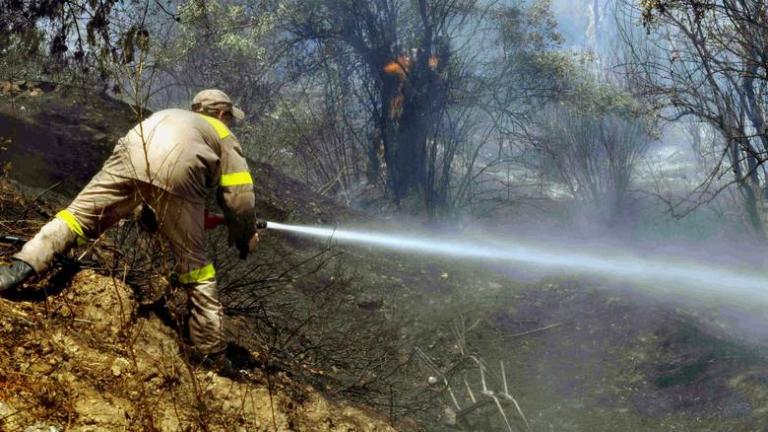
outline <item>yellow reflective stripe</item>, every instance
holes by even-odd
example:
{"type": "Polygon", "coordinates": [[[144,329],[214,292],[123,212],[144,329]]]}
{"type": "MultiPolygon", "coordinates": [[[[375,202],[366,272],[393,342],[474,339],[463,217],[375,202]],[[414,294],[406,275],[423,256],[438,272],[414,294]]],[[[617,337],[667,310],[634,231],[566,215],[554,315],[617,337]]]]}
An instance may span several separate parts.
{"type": "Polygon", "coordinates": [[[217,119],[206,115],[200,114],[200,116],[206,120],[216,131],[220,139],[225,138],[231,134],[228,128],[224,123],[217,119]]]}
{"type": "Polygon", "coordinates": [[[253,184],[253,179],[248,171],[242,171],[244,172],[239,172],[224,174],[221,175],[220,184],[222,187],[253,184]]]}
{"type": "Polygon", "coordinates": [[[65,209],[57,213],[55,217],[65,222],[70,230],[78,236],[77,243],[81,244],[85,243],[86,237],[82,228],[82,227],[75,217],[70,211],[65,209]]]}
{"type": "Polygon", "coordinates": [[[194,270],[188,273],[179,276],[179,281],[183,284],[189,284],[203,281],[215,278],[216,273],[213,264],[209,264],[205,266],[194,270]]]}

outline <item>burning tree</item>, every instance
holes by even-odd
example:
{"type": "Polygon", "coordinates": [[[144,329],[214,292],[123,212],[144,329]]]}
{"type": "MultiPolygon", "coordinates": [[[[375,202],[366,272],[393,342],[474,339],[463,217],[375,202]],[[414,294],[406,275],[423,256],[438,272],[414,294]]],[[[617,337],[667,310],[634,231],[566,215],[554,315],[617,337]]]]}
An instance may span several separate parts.
{"type": "Polygon", "coordinates": [[[475,0],[396,0],[374,1],[318,0],[307,5],[305,1],[291,26],[301,59],[319,70],[336,70],[345,109],[354,104],[358,111],[343,114],[364,123],[364,138],[359,140],[367,157],[367,182],[383,185],[389,196],[399,207],[403,200],[418,196],[431,217],[441,210],[451,210],[474,199],[473,189],[486,173],[509,159],[501,147],[509,145],[510,130],[518,127],[541,98],[554,94],[552,77],[557,74],[560,59],[546,53],[560,42],[547,1],[516,2],[512,4],[483,3],[475,0]]]}
{"type": "Polygon", "coordinates": [[[451,61],[451,33],[466,12],[474,7],[476,0],[420,0],[416,2],[397,0],[371,1],[323,0],[305,4],[306,12],[294,22],[294,31],[301,40],[338,45],[338,55],[354,55],[363,71],[359,75],[367,95],[369,112],[374,126],[368,150],[368,176],[370,181],[376,181],[382,167],[385,169],[387,186],[397,204],[413,189],[425,190],[428,180],[427,164],[430,153],[428,142],[445,111],[449,82],[446,73],[451,61]]]}

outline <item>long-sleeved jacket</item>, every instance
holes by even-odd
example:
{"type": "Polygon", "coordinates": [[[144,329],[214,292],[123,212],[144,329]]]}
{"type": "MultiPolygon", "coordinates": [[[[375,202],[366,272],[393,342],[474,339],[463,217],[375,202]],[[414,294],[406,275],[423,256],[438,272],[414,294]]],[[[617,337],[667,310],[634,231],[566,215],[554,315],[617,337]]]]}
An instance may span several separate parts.
{"type": "Polygon", "coordinates": [[[129,131],[118,143],[103,169],[110,174],[134,179],[154,185],[170,193],[196,203],[204,203],[207,189],[215,186],[219,186],[219,201],[225,212],[231,230],[233,226],[240,227],[240,232],[250,230],[255,221],[253,182],[239,142],[222,121],[202,114],[180,109],[167,109],[155,113],[129,131]]]}

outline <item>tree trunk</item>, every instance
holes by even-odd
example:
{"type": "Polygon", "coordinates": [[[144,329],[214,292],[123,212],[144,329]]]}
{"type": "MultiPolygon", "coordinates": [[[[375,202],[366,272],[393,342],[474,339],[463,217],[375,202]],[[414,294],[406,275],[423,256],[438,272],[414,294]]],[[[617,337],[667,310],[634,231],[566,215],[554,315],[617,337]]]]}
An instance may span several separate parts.
{"type": "Polygon", "coordinates": [[[744,138],[731,140],[731,156],[734,173],[750,224],[756,234],[763,240],[768,240],[768,236],[766,236],[766,223],[768,220],[766,217],[766,211],[756,170],[757,168],[755,157],[747,156],[747,166],[750,171],[745,174],[742,170],[740,162],[741,156],[741,149],[747,149],[749,145],[744,138]]]}

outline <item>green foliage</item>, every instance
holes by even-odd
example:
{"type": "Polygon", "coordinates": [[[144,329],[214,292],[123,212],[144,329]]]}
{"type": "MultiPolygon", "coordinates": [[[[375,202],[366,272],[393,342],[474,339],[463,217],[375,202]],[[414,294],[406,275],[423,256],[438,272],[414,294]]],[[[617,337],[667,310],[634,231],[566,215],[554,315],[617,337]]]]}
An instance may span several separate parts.
{"type": "Polygon", "coordinates": [[[286,172],[299,173],[306,170],[307,166],[300,166],[301,162],[296,156],[296,147],[300,146],[321,126],[318,122],[307,110],[305,106],[295,103],[285,103],[279,105],[268,115],[262,118],[258,124],[248,125],[238,128],[238,137],[244,144],[244,151],[252,158],[282,167],[286,172]]]}
{"type": "Polygon", "coordinates": [[[264,0],[244,3],[221,0],[212,1],[190,0],[183,3],[178,9],[178,25],[171,29],[166,36],[166,41],[153,52],[153,57],[156,61],[158,70],[162,71],[162,79],[187,90],[190,95],[203,88],[219,88],[227,92],[251,119],[259,118],[273,108],[270,82],[273,77],[271,69],[282,51],[278,45],[277,26],[284,10],[273,2],[264,0]]]}
{"type": "Polygon", "coordinates": [[[638,101],[626,90],[612,83],[600,80],[582,71],[577,69],[573,71],[576,76],[571,79],[569,90],[564,96],[563,103],[572,109],[585,114],[599,116],[611,114],[626,118],[634,118],[639,112],[641,107],[638,101]]]}
{"type": "Polygon", "coordinates": [[[44,36],[39,30],[31,29],[23,33],[0,33],[0,79],[8,79],[13,80],[19,78],[27,78],[36,79],[42,75],[45,65],[38,61],[30,61],[30,57],[38,59],[35,53],[40,49],[44,36]]]}
{"type": "Polygon", "coordinates": [[[647,28],[656,22],[657,17],[671,13],[676,10],[691,11],[697,19],[701,19],[705,13],[716,6],[713,2],[705,0],[640,0],[640,5],[643,23],[647,28]]]}
{"type": "MultiPolygon", "coordinates": [[[[257,15],[249,14],[244,5],[218,1],[191,0],[182,5],[179,9],[180,26],[174,42],[173,53],[179,57],[189,55],[201,46],[210,51],[214,51],[232,56],[247,56],[251,61],[264,62],[266,57],[266,47],[263,43],[265,38],[273,31],[277,17],[276,11],[263,10],[257,15]]],[[[262,9],[257,4],[256,9],[262,9]]]]}
{"type": "Polygon", "coordinates": [[[563,38],[558,29],[557,21],[551,10],[551,0],[537,0],[526,7],[520,6],[506,7],[500,11],[497,17],[501,25],[501,32],[502,40],[506,47],[521,51],[544,53],[557,47],[562,44],[563,38]]]}

